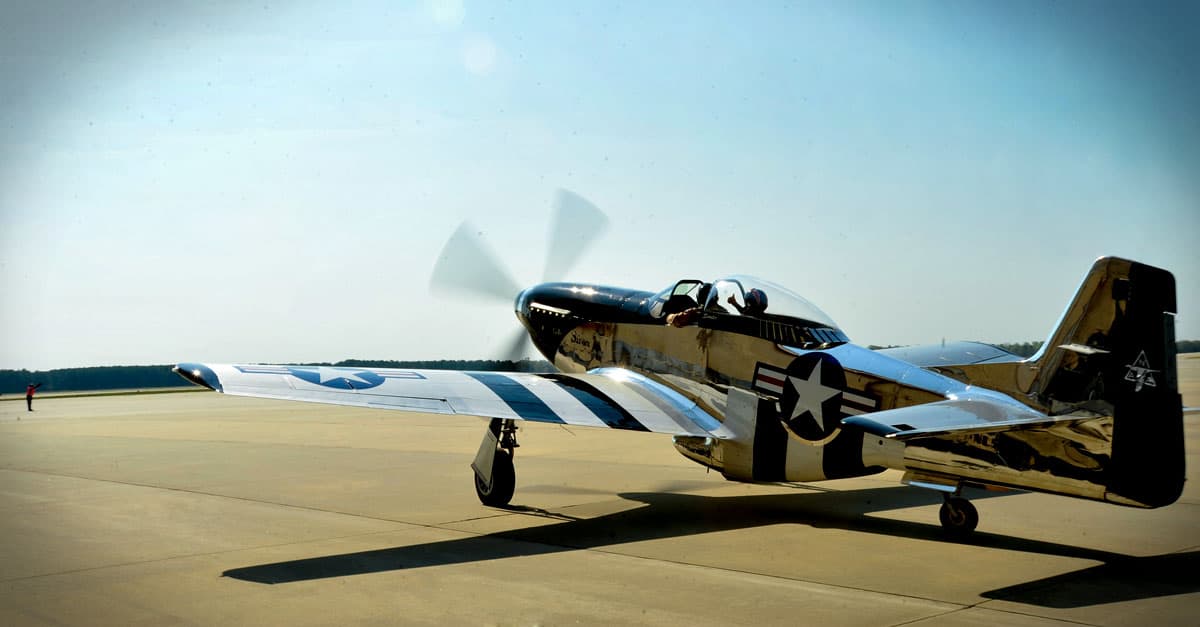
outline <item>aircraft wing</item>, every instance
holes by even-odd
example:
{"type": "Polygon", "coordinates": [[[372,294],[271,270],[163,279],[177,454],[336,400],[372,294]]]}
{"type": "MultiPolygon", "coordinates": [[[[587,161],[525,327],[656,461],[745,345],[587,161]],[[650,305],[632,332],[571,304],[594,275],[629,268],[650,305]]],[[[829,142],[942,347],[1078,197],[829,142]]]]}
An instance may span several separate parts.
{"type": "Polygon", "coordinates": [[[581,426],[683,435],[727,437],[720,422],[699,408],[695,402],[643,376],[626,370],[609,368],[585,374],[559,374],[321,367],[309,366],[209,364],[181,363],[172,370],[191,382],[225,394],[440,414],[457,414],[581,426]]]}
{"type": "Polygon", "coordinates": [[[848,417],[843,420],[843,424],[854,426],[874,435],[900,440],[924,437],[1000,431],[1044,425],[1065,421],[1079,420],[1081,416],[1048,416],[1016,402],[1010,402],[986,398],[955,399],[848,417]]]}

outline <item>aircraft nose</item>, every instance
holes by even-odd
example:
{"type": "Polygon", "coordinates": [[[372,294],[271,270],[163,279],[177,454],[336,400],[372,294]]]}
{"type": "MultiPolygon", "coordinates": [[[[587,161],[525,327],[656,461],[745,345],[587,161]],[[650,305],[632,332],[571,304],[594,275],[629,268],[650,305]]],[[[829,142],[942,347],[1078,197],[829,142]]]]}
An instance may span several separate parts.
{"type": "Polygon", "coordinates": [[[565,333],[578,324],[580,320],[572,315],[571,308],[576,302],[570,286],[565,284],[545,283],[530,287],[518,294],[514,301],[514,313],[527,330],[534,345],[543,356],[552,361],[558,345],[565,333]]]}
{"type": "Polygon", "coordinates": [[[514,313],[525,328],[529,328],[529,316],[530,310],[529,306],[530,300],[530,289],[526,289],[518,293],[514,300],[514,313]]]}

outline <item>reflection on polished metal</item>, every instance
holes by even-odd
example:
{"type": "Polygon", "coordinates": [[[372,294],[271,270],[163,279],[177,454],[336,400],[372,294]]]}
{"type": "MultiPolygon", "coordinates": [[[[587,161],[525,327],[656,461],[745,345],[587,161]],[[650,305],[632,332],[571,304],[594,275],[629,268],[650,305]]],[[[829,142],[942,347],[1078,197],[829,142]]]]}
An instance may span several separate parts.
{"type": "MultiPolygon", "coordinates": [[[[1104,472],[1111,455],[1112,417],[1059,421],[1043,427],[914,440],[906,444],[904,460],[907,468],[935,476],[940,475],[956,477],[968,481],[1099,499],[1107,498],[1104,472]]],[[[1132,504],[1114,494],[1111,500],[1132,504]]]]}
{"type": "MultiPolygon", "coordinates": [[[[1169,273],[1129,261],[1109,258],[1097,261],[1041,354],[1025,361],[992,347],[956,343],[948,350],[907,350],[926,363],[911,363],[891,356],[901,351],[872,351],[850,344],[831,319],[807,301],[766,282],[744,276],[722,278],[710,285],[694,280],[682,281],[652,296],[638,294],[637,316],[620,320],[593,311],[563,333],[547,356],[564,371],[581,372],[608,366],[626,367],[691,399],[713,417],[725,421],[729,389],[748,389],[773,402],[760,409],[757,422],[783,424],[783,439],[773,457],[758,464],[763,473],[804,480],[854,476],[892,467],[959,484],[1003,486],[1150,507],[1171,503],[1181,489],[1182,463],[1151,464],[1160,451],[1169,460],[1181,460],[1178,396],[1161,398],[1147,381],[1161,370],[1163,381],[1172,380],[1174,287],[1169,273]],[[811,373],[787,373],[790,364],[817,354],[840,376],[833,391],[869,402],[869,412],[844,403],[830,409],[843,424],[814,441],[824,406],[781,407],[787,386],[811,373]],[[767,290],[771,310],[800,314],[794,317],[775,314],[744,315],[745,296],[750,288],[767,290]],[[704,308],[697,324],[678,329],[661,325],[663,317],[690,307],[704,308]],[[1121,431],[1132,441],[1114,451],[1114,434],[1121,431]],[[783,378],[763,383],[758,365],[783,378]],[[1126,474],[1114,481],[1114,464],[1126,474]]],[[[683,456],[725,473],[726,450],[733,444],[720,438],[681,436],[674,443],[683,456]]],[[[629,294],[586,285],[590,301],[629,299],[629,294]]]]}

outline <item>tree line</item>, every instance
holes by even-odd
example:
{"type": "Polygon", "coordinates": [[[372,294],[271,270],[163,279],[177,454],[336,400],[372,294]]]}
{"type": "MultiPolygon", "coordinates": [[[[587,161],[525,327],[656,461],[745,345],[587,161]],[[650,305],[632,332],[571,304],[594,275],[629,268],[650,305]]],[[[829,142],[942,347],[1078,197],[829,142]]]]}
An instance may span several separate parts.
{"type": "MultiPolygon", "coordinates": [[[[1036,342],[1008,343],[992,344],[997,347],[1022,357],[1032,357],[1041,347],[1043,342],[1040,341],[1036,342]]],[[[1184,340],[1176,342],[1177,354],[1200,352],[1200,340],[1184,340]]]]}

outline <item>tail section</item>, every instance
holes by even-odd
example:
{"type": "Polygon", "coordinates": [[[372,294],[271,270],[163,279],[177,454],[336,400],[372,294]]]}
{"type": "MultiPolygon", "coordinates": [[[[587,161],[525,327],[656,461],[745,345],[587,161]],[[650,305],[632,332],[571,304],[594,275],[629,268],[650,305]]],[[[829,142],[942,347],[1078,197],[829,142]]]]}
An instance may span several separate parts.
{"type": "Polygon", "coordinates": [[[1174,320],[1177,309],[1174,277],[1170,272],[1133,261],[1110,257],[1097,260],[1039,353],[1024,362],[968,365],[957,368],[956,374],[974,384],[1004,392],[1038,410],[1056,416],[1096,417],[1112,448],[1102,465],[1106,501],[1154,508],[1174,502],[1181,493],[1185,474],[1184,461],[1182,406],[1177,384],[1174,320]]]}
{"type": "Polygon", "coordinates": [[[1039,354],[1027,362],[1033,375],[1029,392],[1052,414],[1086,410],[1113,416],[1112,454],[1105,472],[1109,500],[1153,507],[1173,503],[1181,493],[1185,474],[1181,399],[1177,387],[1174,318],[1177,311],[1174,276],[1165,270],[1123,259],[1104,257],[1095,263],[1071,305],[1039,354]]]}

